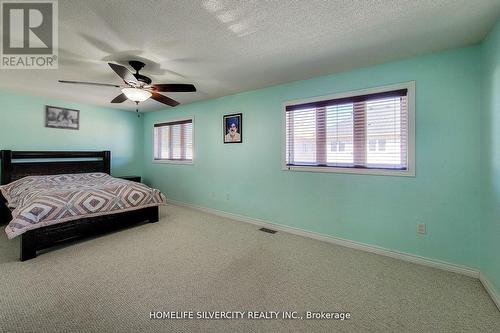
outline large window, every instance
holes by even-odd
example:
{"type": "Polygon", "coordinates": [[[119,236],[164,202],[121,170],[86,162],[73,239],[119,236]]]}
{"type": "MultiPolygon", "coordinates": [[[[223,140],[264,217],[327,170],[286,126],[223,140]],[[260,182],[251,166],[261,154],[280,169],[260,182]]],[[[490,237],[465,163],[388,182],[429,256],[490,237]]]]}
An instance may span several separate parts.
{"type": "Polygon", "coordinates": [[[154,124],[154,160],[157,161],[185,163],[192,163],[193,159],[193,118],[161,123],[154,124]]]}
{"type": "Polygon", "coordinates": [[[290,170],[380,174],[413,176],[414,170],[414,82],[378,88],[289,103],[285,105],[285,131],[284,168],[290,170]]]}

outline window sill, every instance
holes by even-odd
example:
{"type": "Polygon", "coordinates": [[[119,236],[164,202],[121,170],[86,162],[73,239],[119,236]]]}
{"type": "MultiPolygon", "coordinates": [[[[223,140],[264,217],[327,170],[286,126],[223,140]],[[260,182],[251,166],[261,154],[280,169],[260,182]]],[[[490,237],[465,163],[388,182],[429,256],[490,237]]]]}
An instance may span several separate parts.
{"type": "Polygon", "coordinates": [[[371,175],[387,176],[410,177],[415,177],[415,170],[399,170],[377,169],[346,168],[328,167],[290,166],[283,166],[282,169],[284,171],[312,172],[319,173],[341,173],[348,174],[371,175]]]}
{"type": "Polygon", "coordinates": [[[177,160],[155,160],[155,159],[151,161],[153,162],[151,163],[156,164],[173,164],[188,165],[192,165],[194,164],[193,161],[177,160]]]}

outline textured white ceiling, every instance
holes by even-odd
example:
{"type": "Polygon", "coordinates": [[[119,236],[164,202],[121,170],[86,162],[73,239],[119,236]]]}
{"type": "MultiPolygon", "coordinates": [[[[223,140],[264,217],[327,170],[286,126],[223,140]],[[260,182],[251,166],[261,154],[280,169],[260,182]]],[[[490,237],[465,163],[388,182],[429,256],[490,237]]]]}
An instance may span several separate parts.
{"type": "MultiPolygon", "coordinates": [[[[207,0],[203,1],[187,0],[59,0],[59,70],[0,70],[0,87],[40,95],[110,107],[135,110],[135,105],[128,101],[121,104],[109,104],[110,100],[121,92],[117,88],[65,85],[58,83],[57,79],[86,81],[121,84],[120,80],[107,65],[108,60],[123,63],[131,59],[141,59],[148,64],[142,73],[151,77],[155,83],[194,83],[199,91],[195,93],[172,93],[167,95],[184,103],[226,95],[233,93],[316,76],[479,42],[498,19],[500,12],[500,0],[278,0],[274,1],[254,0],[207,0]]],[[[142,104],[141,110],[154,110],[167,107],[150,99],[142,104]]]]}

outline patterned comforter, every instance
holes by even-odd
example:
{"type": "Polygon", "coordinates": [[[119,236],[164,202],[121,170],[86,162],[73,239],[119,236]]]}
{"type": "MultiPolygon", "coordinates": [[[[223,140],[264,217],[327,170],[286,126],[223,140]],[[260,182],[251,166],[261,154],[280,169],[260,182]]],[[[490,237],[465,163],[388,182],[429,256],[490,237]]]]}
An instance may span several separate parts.
{"type": "Polygon", "coordinates": [[[14,209],[12,213],[12,220],[5,229],[7,236],[11,239],[29,230],[82,218],[119,213],[148,207],[164,205],[166,201],[165,196],[159,191],[142,184],[112,177],[104,173],[82,173],[45,176],[29,176],[0,187],[0,191],[7,200],[9,208],[14,209]]]}

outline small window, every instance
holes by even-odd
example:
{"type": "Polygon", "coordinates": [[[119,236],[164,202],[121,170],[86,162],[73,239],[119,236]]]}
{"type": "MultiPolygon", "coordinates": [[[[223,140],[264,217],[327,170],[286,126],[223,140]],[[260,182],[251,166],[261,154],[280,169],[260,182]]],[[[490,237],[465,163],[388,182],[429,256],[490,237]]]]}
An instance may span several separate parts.
{"type": "Polygon", "coordinates": [[[193,118],[183,120],[154,124],[154,161],[159,161],[185,163],[192,163],[193,159],[193,118]]]}
{"type": "Polygon", "coordinates": [[[378,88],[285,104],[284,112],[285,129],[284,168],[289,170],[381,174],[414,176],[414,82],[394,86],[378,88]]]}

